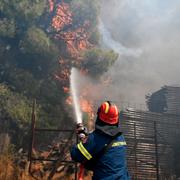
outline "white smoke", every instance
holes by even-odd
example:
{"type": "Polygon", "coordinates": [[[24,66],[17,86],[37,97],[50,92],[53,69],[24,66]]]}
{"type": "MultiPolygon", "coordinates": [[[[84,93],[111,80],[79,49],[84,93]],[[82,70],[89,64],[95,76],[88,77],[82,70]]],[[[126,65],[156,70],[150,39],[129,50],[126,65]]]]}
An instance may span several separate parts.
{"type": "Polygon", "coordinates": [[[138,57],[141,55],[142,51],[141,49],[134,49],[128,48],[124,46],[119,42],[114,40],[110,33],[106,28],[104,25],[102,20],[99,20],[99,30],[101,34],[102,39],[102,43],[108,48],[114,50],[115,52],[120,54],[121,55],[131,56],[138,57]]]}
{"type": "Polygon", "coordinates": [[[145,99],[145,94],[157,90],[164,85],[174,85],[180,84],[179,71],[180,73],[180,37],[179,33],[180,25],[180,0],[174,0],[172,1],[166,0],[101,0],[101,18],[104,25],[100,24],[100,29],[103,36],[103,41],[109,49],[114,49],[116,52],[119,51],[121,55],[119,59],[107,74],[112,77],[112,85],[106,90],[108,95],[112,96],[113,99],[122,99],[122,100],[140,103],[144,103],[145,99]]]}

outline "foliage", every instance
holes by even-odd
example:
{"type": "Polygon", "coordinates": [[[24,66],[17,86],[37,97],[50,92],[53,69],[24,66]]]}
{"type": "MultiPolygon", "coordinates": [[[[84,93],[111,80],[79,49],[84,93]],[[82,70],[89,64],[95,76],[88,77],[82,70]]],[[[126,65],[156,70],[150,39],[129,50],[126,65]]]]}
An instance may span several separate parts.
{"type": "MultiPolygon", "coordinates": [[[[16,93],[9,89],[6,85],[2,84],[0,84],[0,118],[1,116],[0,125],[1,129],[0,130],[2,132],[8,133],[10,134],[12,143],[15,143],[17,147],[22,146],[27,148],[28,144],[27,145],[27,141],[29,138],[28,134],[29,132],[29,128],[31,123],[32,105],[32,101],[28,99],[24,96],[22,94],[16,93]]],[[[39,106],[37,106],[36,108],[37,118],[38,122],[39,120],[38,115],[42,113],[43,113],[43,109],[39,106]]]]}
{"type": "Polygon", "coordinates": [[[100,38],[100,34],[98,30],[95,31],[91,34],[90,39],[89,39],[91,43],[95,45],[99,45],[100,38]]]}
{"type": "Polygon", "coordinates": [[[15,93],[14,93],[11,91],[9,89],[6,85],[1,84],[0,87],[0,100],[1,112],[6,114],[6,116],[12,118],[12,119],[16,119],[18,122],[23,123],[29,122],[29,121],[31,114],[31,104],[26,97],[23,96],[19,94],[15,93]]]}
{"type": "Polygon", "coordinates": [[[0,21],[0,36],[4,37],[13,38],[15,36],[16,30],[15,22],[13,20],[9,20],[5,18],[1,20],[0,21]]]}
{"type": "Polygon", "coordinates": [[[11,18],[13,17],[18,20],[20,21],[18,22],[23,22],[22,24],[25,22],[31,23],[35,20],[39,18],[43,13],[46,6],[46,0],[30,0],[32,1],[26,0],[1,0],[0,5],[0,10],[3,15],[9,17],[7,18],[11,18]]]}
{"type": "Polygon", "coordinates": [[[34,97],[37,92],[39,87],[39,83],[38,81],[34,79],[33,75],[27,71],[24,70],[19,68],[15,68],[14,66],[8,67],[10,66],[6,67],[3,66],[1,70],[1,74],[0,79],[1,82],[6,81],[10,86],[10,87],[12,90],[27,96],[30,97],[34,97]]]}
{"type": "MultiPolygon", "coordinates": [[[[67,95],[63,92],[62,87],[65,84],[61,84],[54,79],[54,75],[59,66],[58,62],[60,55],[63,59],[67,59],[68,68],[70,69],[73,64],[78,64],[77,59],[70,58],[67,52],[65,44],[63,40],[59,41],[53,37],[55,32],[51,32],[50,21],[52,14],[49,14],[48,5],[48,0],[1,0],[0,3],[0,120],[2,130],[7,132],[11,135],[13,143],[19,146],[25,144],[28,137],[30,122],[32,103],[33,99],[36,98],[39,105],[37,108],[37,125],[43,127],[60,127],[65,118],[70,123],[62,124],[69,126],[71,122],[68,118],[70,118],[67,112],[67,107],[64,103],[67,95]],[[56,118],[51,117],[56,116],[56,118]]],[[[65,0],[66,3],[70,3],[71,9],[73,12],[73,24],[64,28],[63,31],[72,31],[80,27],[83,27],[87,30],[90,37],[89,41],[94,45],[94,48],[89,50],[83,54],[84,61],[83,67],[88,70],[89,74],[98,78],[103,73],[107,71],[116,60],[118,55],[111,51],[107,52],[96,48],[95,46],[99,44],[99,34],[97,26],[99,11],[99,0],[65,0]]],[[[60,66],[59,69],[63,71],[64,66],[60,66]]]]}
{"type": "Polygon", "coordinates": [[[40,29],[36,27],[32,27],[28,29],[26,33],[23,41],[21,45],[21,49],[23,49],[23,51],[29,53],[42,54],[46,52],[46,51],[49,52],[50,50],[50,40],[44,32],[40,29]]]}
{"type": "Polygon", "coordinates": [[[99,10],[99,5],[98,0],[73,0],[71,4],[72,9],[74,16],[73,24],[78,25],[82,25],[86,22],[89,21],[90,23],[90,29],[88,30],[92,30],[95,26],[96,28],[97,23],[97,19],[99,10]]]}
{"type": "Polygon", "coordinates": [[[84,63],[84,67],[88,69],[90,75],[93,76],[97,77],[101,75],[105,72],[114,64],[118,57],[118,56],[119,55],[112,51],[104,51],[100,49],[90,49],[92,50],[88,50],[84,55],[84,59],[85,59],[84,63]]]}

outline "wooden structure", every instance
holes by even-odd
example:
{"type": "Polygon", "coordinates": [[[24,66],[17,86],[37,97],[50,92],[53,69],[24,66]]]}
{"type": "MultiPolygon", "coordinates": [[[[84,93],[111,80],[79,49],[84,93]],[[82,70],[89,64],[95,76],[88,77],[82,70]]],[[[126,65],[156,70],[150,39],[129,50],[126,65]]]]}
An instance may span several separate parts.
{"type": "Polygon", "coordinates": [[[178,139],[180,136],[180,115],[161,114],[143,111],[136,111],[131,109],[129,110],[123,111],[121,119],[121,125],[128,144],[128,164],[132,179],[149,180],[157,179],[158,180],[163,179],[161,180],[169,179],[174,180],[177,178],[176,175],[175,160],[177,157],[176,150],[178,139]]]}
{"type": "Polygon", "coordinates": [[[151,112],[165,113],[172,114],[180,114],[180,87],[164,86],[159,90],[150,95],[146,96],[147,102],[148,107],[151,112]]]}

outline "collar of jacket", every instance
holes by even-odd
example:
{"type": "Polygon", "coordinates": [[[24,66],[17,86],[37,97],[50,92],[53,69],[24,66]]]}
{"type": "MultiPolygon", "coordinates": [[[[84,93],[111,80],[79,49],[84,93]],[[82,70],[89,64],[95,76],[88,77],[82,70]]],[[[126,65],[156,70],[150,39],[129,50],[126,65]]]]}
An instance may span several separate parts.
{"type": "Polygon", "coordinates": [[[113,125],[108,125],[103,123],[97,119],[96,121],[95,130],[98,131],[99,131],[104,134],[112,137],[116,136],[117,134],[121,135],[122,133],[120,127],[116,125],[112,126],[113,125]]]}

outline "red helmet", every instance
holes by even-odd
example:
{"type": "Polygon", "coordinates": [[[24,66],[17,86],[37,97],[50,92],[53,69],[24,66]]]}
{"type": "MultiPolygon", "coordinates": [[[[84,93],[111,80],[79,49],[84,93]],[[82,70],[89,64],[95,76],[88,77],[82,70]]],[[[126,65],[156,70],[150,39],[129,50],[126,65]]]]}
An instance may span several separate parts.
{"type": "Polygon", "coordinates": [[[116,105],[112,104],[108,101],[103,103],[102,103],[98,110],[98,116],[100,120],[108,124],[114,125],[112,124],[117,124],[119,120],[119,116],[118,109],[116,105]]]}

